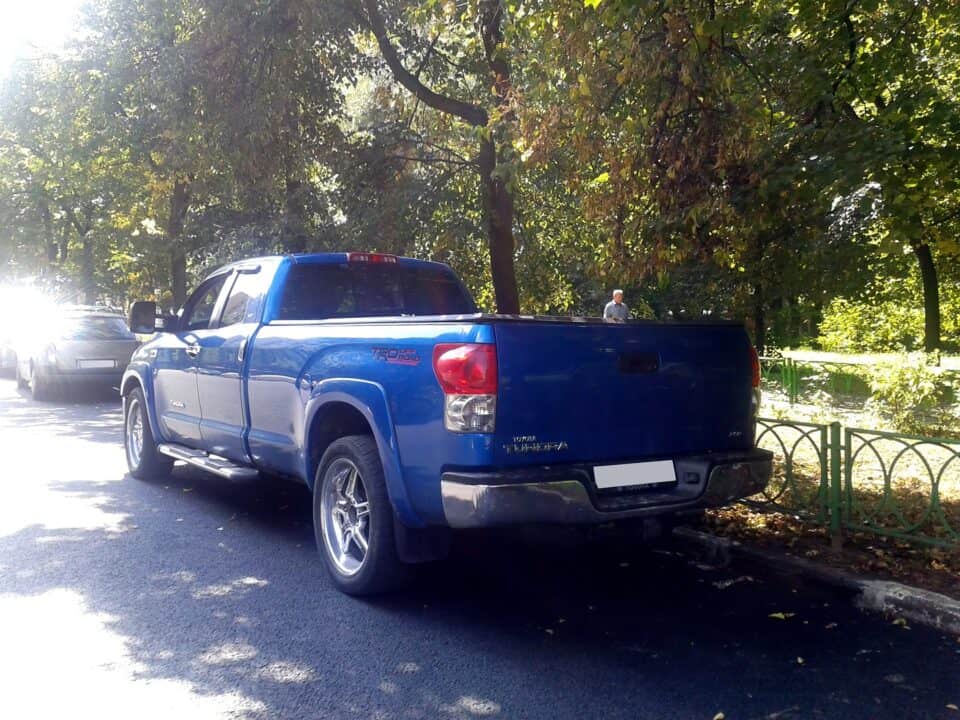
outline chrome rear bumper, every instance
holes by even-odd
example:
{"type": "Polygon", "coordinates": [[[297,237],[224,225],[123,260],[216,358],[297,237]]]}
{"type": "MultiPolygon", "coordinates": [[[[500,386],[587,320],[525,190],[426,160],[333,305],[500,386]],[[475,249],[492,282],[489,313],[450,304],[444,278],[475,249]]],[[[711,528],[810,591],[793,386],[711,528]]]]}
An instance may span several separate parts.
{"type": "Polygon", "coordinates": [[[595,488],[590,467],[556,468],[535,468],[499,473],[444,473],[441,479],[441,491],[446,522],[452,528],[470,528],[541,523],[564,524],[597,524],[621,519],[660,515],[686,510],[721,506],[762,491],[772,476],[772,454],[764,450],[754,450],[749,452],[708,455],[675,460],[679,480],[674,488],[653,488],[619,494],[599,493],[595,488]],[[699,476],[697,481],[689,480],[695,475],[699,476]]]}

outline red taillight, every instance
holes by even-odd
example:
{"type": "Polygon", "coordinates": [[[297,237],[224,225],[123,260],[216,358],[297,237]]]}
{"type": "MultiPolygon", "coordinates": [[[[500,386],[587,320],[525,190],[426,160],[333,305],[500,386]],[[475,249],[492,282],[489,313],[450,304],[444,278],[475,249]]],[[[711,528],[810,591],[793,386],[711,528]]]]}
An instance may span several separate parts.
{"type": "Polygon", "coordinates": [[[433,356],[433,365],[436,376],[445,394],[479,394],[492,395],[497,393],[497,362],[495,344],[440,344],[435,346],[433,356]]]}
{"type": "Polygon", "coordinates": [[[398,263],[398,258],[394,255],[378,253],[371,253],[351,252],[346,254],[349,262],[389,263],[394,264],[398,263]]]}
{"type": "Polygon", "coordinates": [[[752,387],[756,388],[760,386],[761,380],[761,371],[759,357],[755,347],[751,346],[750,348],[752,376],[751,374],[752,387]]]}

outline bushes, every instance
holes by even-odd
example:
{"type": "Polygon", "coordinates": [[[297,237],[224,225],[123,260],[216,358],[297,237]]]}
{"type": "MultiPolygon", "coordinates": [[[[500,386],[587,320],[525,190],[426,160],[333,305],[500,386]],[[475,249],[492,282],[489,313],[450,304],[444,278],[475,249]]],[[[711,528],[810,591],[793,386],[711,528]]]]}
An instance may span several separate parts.
{"type": "MultiPolygon", "coordinates": [[[[911,275],[901,279],[890,278],[882,289],[870,292],[870,299],[853,300],[841,297],[833,299],[824,310],[819,332],[819,343],[824,350],[839,352],[911,352],[923,348],[924,314],[922,303],[922,289],[917,277],[911,275]]],[[[941,330],[942,346],[945,351],[953,351],[960,346],[960,282],[948,275],[944,267],[940,285],[941,330]]]]}
{"type": "Polygon", "coordinates": [[[935,367],[930,364],[930,360],[922,351],[900,357],[899,361],[877,365],[871,369],[869,381],[872,394],[867,405],[875,412],[889,421],[897,431],[920,434],[953,434],[958,430],[953,427],[956,420],[947,406],[951,394],[935,367]]]}
{"type": "Polygon", "coordinates": [[[922,347],[924,317],[922,308],[913,307],[891,300],[876,304],[851,301],[844,298],[834,298],[826,308],[820,327],[819,341],[824,350],[835,352],[894,352],[912,351],[922,347]]]}

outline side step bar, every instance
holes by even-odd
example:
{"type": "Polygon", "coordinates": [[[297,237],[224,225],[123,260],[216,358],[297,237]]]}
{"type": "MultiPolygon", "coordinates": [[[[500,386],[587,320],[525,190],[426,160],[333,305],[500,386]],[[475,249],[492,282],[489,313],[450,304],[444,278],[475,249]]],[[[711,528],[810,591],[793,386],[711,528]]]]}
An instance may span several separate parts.
{"type": "Polygon", "coordinates": [[[224,478],[231,480],[247,480],[256,478],[259,474],[257,470],[250,467],[237,464],[227,459],[209,455],[201,451],[174,444],[164,443],[157,446],[158,452],[176,460],[180,460],[224,478]]]}

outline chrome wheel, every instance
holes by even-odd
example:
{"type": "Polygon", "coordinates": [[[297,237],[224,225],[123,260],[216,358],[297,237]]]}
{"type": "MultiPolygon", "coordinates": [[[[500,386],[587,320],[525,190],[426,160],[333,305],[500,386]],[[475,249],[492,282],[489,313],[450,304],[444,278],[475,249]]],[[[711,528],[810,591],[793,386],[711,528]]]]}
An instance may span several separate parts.
{"type": "Polygon", "coordinates": [[[143,423],[139,400],[135,396],[129,400],[125,431],[125,443],[128,463],[131,469],[139,468],[143,449],[143,423]]]}
{"type": "Polygon", "coordinates": [[[370,534],[370,516],[368,496],[359,469],[350,459],[339,457],[327,468],[323,481],[321,500],[321,518],[323,539],[330,559],[341,574],[349,576],[356,574],[363,566],[368,553],[370,534]]]}

